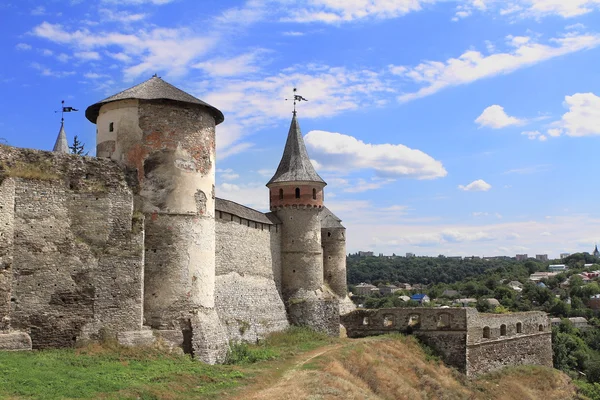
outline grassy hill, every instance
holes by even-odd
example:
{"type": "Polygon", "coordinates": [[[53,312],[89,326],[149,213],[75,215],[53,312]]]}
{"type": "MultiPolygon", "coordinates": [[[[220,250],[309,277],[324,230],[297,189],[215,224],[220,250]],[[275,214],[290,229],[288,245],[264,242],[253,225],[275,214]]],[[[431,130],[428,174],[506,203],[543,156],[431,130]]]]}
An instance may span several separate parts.
{"type": "Polygon", "coordinates": [[[274,335],[258,346],[237,346],[231,354],[230,365],[208,366],[193,361],[185,356],[165,354],[158,349],[125,349],[112,344],[91,346],[75,350],[60,350],[26,353],[0,353],[0,398],[13,399],[202,399],[207,398],[230,399],[309,399],[313,400],[328,399],[531,399],[560,400],[576,398],[575,389],[567,376],[555,370],[538,367],[511,368],[473,380],[468,380],[461,374],[447,367],[423,350],[413,338],[397,335],[355,340],[327,338],[302,329],[294,329],[289,332],[274,335]]]}

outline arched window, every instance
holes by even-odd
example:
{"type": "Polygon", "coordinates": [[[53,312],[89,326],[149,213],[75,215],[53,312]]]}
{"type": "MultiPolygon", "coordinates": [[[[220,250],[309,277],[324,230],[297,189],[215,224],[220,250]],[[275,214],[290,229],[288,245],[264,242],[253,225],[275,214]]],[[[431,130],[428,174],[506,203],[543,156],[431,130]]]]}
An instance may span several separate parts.
{"type": "Polygon", "coordinates": [[[279,200],[283,200],[284,195],[283,194],[283,189],[279,189],[279,200]]]}
{"type": "Polygon", "coordinates": [[[408,326],[413,328],[418,329],[420,326],[420,315],[418,314],[413,314],[409,316],[409,321],[408,326]]]}
{"type": "Polygon", "coordinates": [[[500,334],[501,336],[505,336],[507,331],[506,330],[506,325],[504,324],[503,323],[500,327],[500,334]]]}
{"type": "Polygon", "coordinates": [[[368,317],[364,317],[363,320],[363,325],[369,325],[369,319],[368,317]]]}
{"type": "Polygon", "coordinates": [[[394,316],[389,314],[384,316],[383,325],[385,327],[390,327],[394,325],[394,316]]]}
{"type": "Polygon", "coordinates": [[[295,191],[295,198],[299,199],[300,197],[300,188],[296,188],[295,191]]]}
{"type": "Polygon", "coordinates": [[[317,199],[316,190],[314,187],[312,190],[313,200],[316,200],[317,199]]]}
{"type": "Polygon", "coordinates": [[[544,331],[544,326],[543,325],[539,325],[539,330],[540,332],[544,331]]]}
{"type": "Polygon", "coordinates": [[[490,338],[490,328],[487,326],[483,328],[483,338],[490,338]]]}
{"type": "Polygon", "coordinates": [[[522,323],[520,322],[519,321],[516,325],[516,332],[518,333],[522,333],[522,323]]]}

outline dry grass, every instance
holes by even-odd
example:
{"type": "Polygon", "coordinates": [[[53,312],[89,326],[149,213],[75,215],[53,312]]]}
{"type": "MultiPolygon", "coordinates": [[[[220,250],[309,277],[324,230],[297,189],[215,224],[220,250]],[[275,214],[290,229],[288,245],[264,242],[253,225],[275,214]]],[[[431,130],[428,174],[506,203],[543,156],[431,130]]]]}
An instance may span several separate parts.
{"type": "Polygon", "coordinates": [[[567,376],[553,369],[534,367],[510,368],[498,373],[491,374],[474,381],[469,381],[461,374],[439,362],[427,361],[423,351],[413,338],[399,336],[372,338],[358,340],[346,340],[341,344],[302,355],[277,381],[267,380],[262,387],[248,388],[240,398],[262,400],[289,399],[326,400],[335,399],[362,400],[366,399],[383,400],[401,399],[420,400],[430,399],[451,400],[477,400],[481,399],[512,400],[542,399],[547,400],[563,400],[575,398],[575,391],[567,376]]]}
{"type": "Polygon", "coordinates": [[[51,169],[47,163],[41,162],[36,164],[30,163],[17,162],[12,165],[3,165],[1,169],[3,168],[5,176],[18,178],[40,180],[55,180],[60,179],[58,175],[51,172],[51,169]]]}

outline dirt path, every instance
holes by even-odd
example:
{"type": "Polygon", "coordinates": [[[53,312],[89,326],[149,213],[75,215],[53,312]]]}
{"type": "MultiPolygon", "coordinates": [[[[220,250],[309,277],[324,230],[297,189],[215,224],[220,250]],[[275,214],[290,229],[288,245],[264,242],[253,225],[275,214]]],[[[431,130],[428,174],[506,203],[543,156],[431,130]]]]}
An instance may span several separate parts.
{"type": "Polygon", "coordinates": [[[340,344],[335,344],[323,347],[298,355],[282,365],[282,370],[279,374],[268,376],[258,376],[259,381],[255,384],[247,387],[243,389],[243,393],[239,393],[230,399],[251,399],[255,400],[282,399],[281,393],[289,393],[295,391],[293,386],[297,385],[299,380],[293,378],[302,373],[301,368],[306,364],[317,358],[340,348],[344,345],[340,344]]]}

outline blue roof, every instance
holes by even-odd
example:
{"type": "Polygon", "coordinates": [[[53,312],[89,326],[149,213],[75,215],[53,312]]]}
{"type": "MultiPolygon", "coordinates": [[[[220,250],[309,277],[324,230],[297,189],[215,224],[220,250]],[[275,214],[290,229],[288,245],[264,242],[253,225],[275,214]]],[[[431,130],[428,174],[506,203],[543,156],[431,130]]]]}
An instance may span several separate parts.
{"type": "Polygon", "coordinates": [[[411,300],[420,300],[424,299],[427,295],[425,294],[415,294],[411,296],[411,300]]]}

